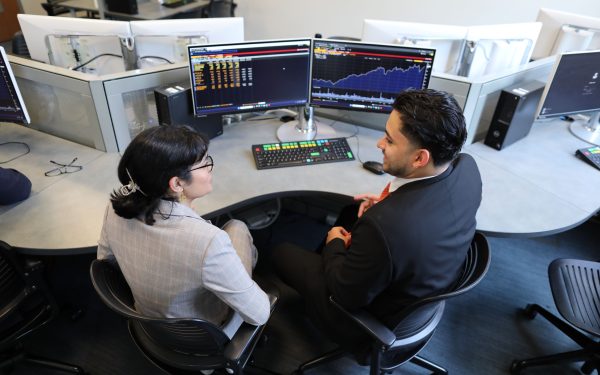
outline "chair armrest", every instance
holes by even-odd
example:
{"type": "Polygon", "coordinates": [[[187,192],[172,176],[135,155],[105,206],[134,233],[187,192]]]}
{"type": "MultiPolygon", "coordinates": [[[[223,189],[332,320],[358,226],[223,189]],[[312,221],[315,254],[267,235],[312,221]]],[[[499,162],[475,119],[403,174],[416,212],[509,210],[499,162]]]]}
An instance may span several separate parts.
{"type": "Polygon", "coordinates": [[[331,295],[330,297],[330,302],[341,312],[350,318],[355,322],[367,333],[372,337],[383,345],[387,347],[391,346],[396,339],[396,335],[388,328],[377,320],[373,315],[362,309],[351,312],[347,310],[335,301],[331,295]]]}
{"type": "MultiPolygon", "coordinates": [[[[248,323],[243,323],[236,332],[227,345],[224,351],[224,357],[237,364],[245,354],[249,354],[246,352],[253,347],[262,331],[264,329],[264,325],[259,326],[255,326],[248,323]]],[[[278,295],[269,293],[268,294],[270,305],[270,311],[273,311],[278,299],[278,295]]]]}
{"type": "Polygon", "coordinates": [[[251,348],[262,331],[265,326],[255,326],[244,322],[239,328],[225,348],[224,353],[225,358],[234,363],[239,363],[240,359],[246,354],[247,350],[251,348]]]}

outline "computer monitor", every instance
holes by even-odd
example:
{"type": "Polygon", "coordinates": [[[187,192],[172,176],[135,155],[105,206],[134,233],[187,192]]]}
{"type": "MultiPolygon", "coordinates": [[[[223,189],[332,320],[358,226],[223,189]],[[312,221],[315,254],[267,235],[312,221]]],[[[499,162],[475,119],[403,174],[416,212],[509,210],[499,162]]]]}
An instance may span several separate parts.
{"type": "Polygon", "coordinates": [[[541,8],[538,12],[537,21],[544,23],[532,55],[532,59],[538,59],[570,51],[593,50],[600,49],[600,18],[582,15],[545,8],[541,8]]]}
{"type": "Polygon", "coordinates": [[[543,93],[538,110],[538,118],[548,118],[578,114],[588,114],[590,119],[573,121],[570,126],[571,132],[576,136],[590,143],[600,145],[600,50],[594,51],[565,52],[558,57],[548,82],[543,93]]]}
{"type": "Polygon", "coordinates": [[[323,124],[316,125],[313,115],[313,107],[319,107],[385,113],[391,112],[391,106],[398,93],[409,88],[426,88],[429,82],[435,54],[435,49],[383,44],[330,40],[293,39],[212,45],[188,46],[194,112],[196,116],[224,114],[298,106],[298,120],[286,123],[278,129],[277,136],[282,141],[315,139],[317,130],[323,135],[333,135],[334,131],[323,124]]]}
{"type": "Polygon", "coordinates": [[[290,39],[210,45],[188,45],[188,50],[194,114],[199,116],[236,113],[304,105],[308,100],[311,39],[290,39]]]}
{"type": "Polygon", "coordinates": [[[129,22],[125,21],[102,20],[19,14],[18,19],[32,59],[59,66],[93,74],[105,74],[126,71],[128,59],[130,31],[129,22]]]}
{"type": "Polygon", "coordinates": [[[7,56],[3,47],[0,46],[0,122],[7,122],[28,124],[31,121],[18,87],[7,56]]]}
{"type": "Polygon", "coordinates": [[[495,73],[525,64],[529,61],[542,26],[541,22],[470,26],[466,37],[467,41],[462,53],[458,75],[469,77],[473,77],[495,73]]]}
{"type": "Polygon", "coordinates": [[[440,72],[452,74],[456,74],[458,70],[458,63],[466,38],[468,27],[462,26],[392,21],[365,19],[363,23],[362,41],[369,42],[396,44],[419,47],[432,48],[436,49],[435,60],[433,67],[433,72],[440,72]]]}
{"type": "Polygon", "coordinates": [[[168,63],[186,62],[188,58],[187,45],[215,44],[224,43],[236,43],[244,41],[244,19],[240,17],[229,17],[225,18],[183,19],[140,21],[131,21],[130,25],[137,57],[137,67],[141,68],[168,63]]]}
{"type": "Polygon", "coordinates": [[[398,45],[316,39],[313,41],[312,56],[310,106],[319,107],[385,113],[391,113],[392,103],[400,92],[411,88],[418,89],[427,88],[429,82],[434,61],[435,49],[420,47],[407,47],[398,45]]]}

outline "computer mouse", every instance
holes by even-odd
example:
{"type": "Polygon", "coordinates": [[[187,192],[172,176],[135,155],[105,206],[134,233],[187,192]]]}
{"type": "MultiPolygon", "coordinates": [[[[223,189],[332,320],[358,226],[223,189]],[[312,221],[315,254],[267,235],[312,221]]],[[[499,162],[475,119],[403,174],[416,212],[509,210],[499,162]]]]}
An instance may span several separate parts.
{"type": "Polygon", "coordinates": [[[365,161],[362,165],[363,167],[373,173],[380,175],[384,174],[386,172],[384,172],[382,163],[375,161],[365,161]]]}

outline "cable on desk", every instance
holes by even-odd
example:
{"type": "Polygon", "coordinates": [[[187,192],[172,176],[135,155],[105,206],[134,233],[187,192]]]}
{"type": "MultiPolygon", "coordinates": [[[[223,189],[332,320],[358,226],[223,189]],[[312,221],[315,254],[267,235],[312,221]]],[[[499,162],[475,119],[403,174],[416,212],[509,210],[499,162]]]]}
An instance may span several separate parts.
{"type": "Polygon", "coordinates": [[[16,142],[10,141],[12,142],[8,142],[0,143],[0,146],[4,145],[13,144],[19,144],[25,146],[26,150],[25,152],[14,157],[8,160],[4,161],[0,161],[0,164],[4,164],[17,159],[21,157],[30,153],[30,148],[27,143],[21,142],[16,142]]]}
{"type": "Polygon", "coordinates": [[[83,67],[87,65],[100,57],[106,56],[110,56],[115,57],[122,58],[123,56],[115,54],[108,53],[104,53],[96,56],[85,62],[79,65],[72,68],[72,70],[78,70],[83,67]]]}
{"type": "Polygon", "coordinates": [[[149,56],[143,56],[139,57],[139,60],[148,59],[159,59],[164,61],[170,64],[174,64],[175,63],[166,58],[159,56],[147,55],[149,56]]]}

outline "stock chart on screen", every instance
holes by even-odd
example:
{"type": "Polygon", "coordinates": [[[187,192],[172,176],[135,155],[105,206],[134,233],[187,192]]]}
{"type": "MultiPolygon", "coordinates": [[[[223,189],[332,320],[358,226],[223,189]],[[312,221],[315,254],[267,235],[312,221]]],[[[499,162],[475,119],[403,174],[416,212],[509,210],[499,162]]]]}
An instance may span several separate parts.
{"type": "Polygon", "coordinates": [[[432,68],[435,50],[426,48],[414,48],[401,46],[369,44],[327,40],[314,40],[312,58],[311,88],[310,101],[311,105],[344,109],[373,111],[378,112],[390,112],[393,101],[400,92],[410,88],[420,89],[428,86],[432,68]]]}

